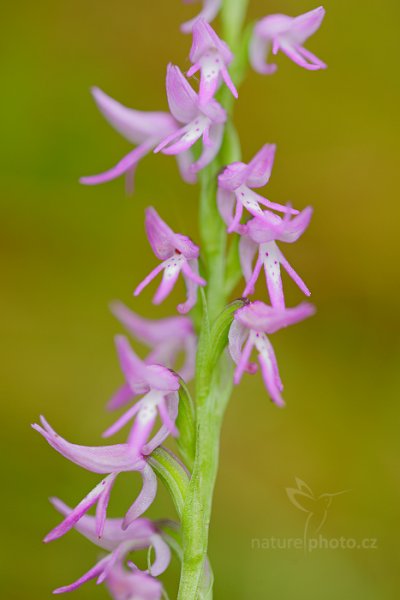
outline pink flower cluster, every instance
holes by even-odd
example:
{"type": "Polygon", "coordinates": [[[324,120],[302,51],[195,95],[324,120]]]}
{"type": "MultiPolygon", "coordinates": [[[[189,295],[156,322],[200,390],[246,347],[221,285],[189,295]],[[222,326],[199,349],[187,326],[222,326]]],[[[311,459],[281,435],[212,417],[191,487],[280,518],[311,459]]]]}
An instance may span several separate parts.
{"type": "Polygon", "coordinates": [[[239,383],[244,372],[255,373],[258,366],[250,361],[252,349],[256,349],[265,385],[272,400],[279,406],[285,405],[281,395],[283,389],[273,348],[266,335],[273,333],[279,329],[302,320],[314,313],[314,307],[306,302],[292,310],[286,307],[281,274],[281,266],[306,296],[310,295],[307,286],[289,263],[278,246],[277,241],[291,243],[297,241],[309,224],[312,214],[311,206],[306,208],[301,212],[272,202],[253,191],[267,184],[271,175],[276,149],[274,145],[265,145],[248,164],[242,163],[234,163],[226,167],[218,179],[218,204],[221,215],[228,227],[228,231],[240,234],[239,250],[241,266],[246,283],[243,295],[246,299],[253,294],[257,280],[262,268],[264,269],[270,305],[258,301],[250,303],[237,311],[230,331],[229,344],[231,355],[237,366],[234,377],[235,383],[239,383]],[[240,223],[245,209],[252,217],[244,224],[240,223]],[[275,213],[283,213],[283,218],[275,213]]]}
{"type": "MultiPolygon", "coordinates": [[[[102,435],[107,439],[131,423],[125,443],[100,446],[84,446],[71,443],[59,436],[44,418],[33,426],[57,452],[80,467],[104,477],[73,509],[56,498],[51,501],[64,518],[45,538],[46,543],[55,540],[74,528],[107,553],[95,566],[73,584],[56,589],[55,593],[70,592],[92,578],[106,583],[113,598],[120,600],[134,599],[159,600],[164,592],[157,578],[170,563],[170,552],[162,522],[152,522],[142,517],[156,496],[157,478],[149,462],[149,455],[169,437],[179,435],[176,425],[181,378],[189,382],[194,376],[196,348],[196,338],[191,320],[185,315],[196,305],[198,288],[207,284],[199,269],[199,247],[186,236],[175,232],[163,221],[154,208],[146,209],[145,226],[149,243],[159,263],[133,292],[136,297],[159,275],[163,275],[152,302],[158,305],[170,294],[180,274],[186,285],[186,300],[177,307],[179,316],[157,320],[144,319],[120,303],[113,303],[112,311],[129,333],[150,349],[145,359],[139,358],[124,335],[117,336],[115,344],[124,381],[107,404],[110,411],[125,407],[125,411],[102,435]],[[143,480],[142,490],[121,519],[106,517],[111,493],[118,474],[138,472],[143,480]],[[128,558],[132,552],[151,548],[155,550],[155,559],[146,570],[141,570],[128,558]],[[184,353],[183,365],[178,369],[179,356],[184,353]],[[95,506],[95,517],[86,514],[95,506]]],[[[309,224],[312,212],[309,207],[301,211],[272,202],[254,191],[268,184],[274,162],[275,145],[264,146],[248,164],[240,162],[227,165],[218,177],[218,207],[229,233],[240,234],[240,258],[245,282],[244,297],[252,296],[260,270],[264,267],[270,305],[258,301],[250,302],[236,312],[229,336],[230,353],[237,366],[233,380],[238,384],[244,372],[254,373],[258,367],[250,361],[252,349],[256,348],[263,377],[270,396],[277,405],[283,405],[282,386],[275,356],[267,335],[314,314],[313,306],[305,303],[295,308],[286,308],[281,277],[282,266],[306,296],[310,294],[305,284],[285,258],[276,242],[292,243],[298,240],[309,224]],[[251,219],[242,221],[246,210],[251,219]]],[[[204,0],[200,15],[182,26],[183,32],[192,32],[193,42],[190,54],[191,66],[185,77],[179,67],[169,64],[165,84],[170,112],[145,112],[125,107],[97,88],[93,89],[94,100],[107,121],[135,147],[112,168],[101,174],[82,178],[81,182],[88,185],[99,184],[125,175],[128,189],[132,189],[135,170],[140,160],[153,151],[176,156],[183,180],[195,183],[197,173],[213,161],[221,147],[228,114],[214,96],[224,84],[236,99],[238,94],[228,69],[234,57],[230,49],[209,24],[220,8],[221,0],[204,0]],[[193,88],[187,78],[200,73],[198,91],[193,88]],[[196,161],[191,151],[196,142],[201,147],[196,161]]],[[[255,27],[250,49],[250,61],[258,72],[271,73],[275,68],[262,62],[270,47],[274,54],[280,49],[300,66],[309,69],[323,68],[324,64],[303,47],[303,43],[320,25],[324,12],[321,8],[296,18],[277,15],[262,19],[255,27]]]]}

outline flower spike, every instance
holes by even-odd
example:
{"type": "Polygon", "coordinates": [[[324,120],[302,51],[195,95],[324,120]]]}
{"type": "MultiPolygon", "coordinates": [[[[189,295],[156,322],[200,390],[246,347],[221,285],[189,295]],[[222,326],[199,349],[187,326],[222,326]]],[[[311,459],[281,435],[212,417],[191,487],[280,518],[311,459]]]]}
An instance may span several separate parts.
{"type": "Polygon", "coordinates": [[[189,78],[199,71],[201,74],[199,96],[200,104],[205,105],[208,101],[212,99],[219,86],[222,79],[236,99],[238,94],[227,69],[233,59],[233,55],[226,43],[220,39],[212,27],[203,19],[198,19],[193,28],[193,43],[190,54],[190,59],[193,65],[186,74],[189,78]]]}
{"type": "MultiPolygon", "coordinates": [[[[133,191],[133,182],[135,170],[139,162],[143,157],[152,152],[162,139],[179,129],[179,123],[167,112],[150,112],[140,111],[125,107],[95,86],[92,90],[92,94],[100,111],[113,128],[126,139],[137,146],[117,163],[114,167],[105,172],[98,175],[83,177],[79,181],[86,185],[95,185],[107,182],[124,175],[126,176],[126,185],[128,194],[133,191]]],[[[178,157],[178,165],[183,179],[188,183],[194,183],[196,178],[190,167],[192,161],[190,153],[184,153],[178,157]]]]}
{"type": "Polygon", "coordinates": [[[193,308],[197,299],[197,287],[206,285],[206,281],[199,275],[198,264],[199,248],[186,236],[174,233],[153,208],[147,208],[146,213],[145,225],[148,239],[155,255],[162,261],[137,287],[134,292],[134,296],[138,296],[142,291],[160,272],[164,272],[162,281],[153,299],[153,304],[160,304],[171,292],[181,271],[187,287],[187,301],[176,308],[181,314],[185,314],[193,308]]]}
{"type": "Polygon", "coordinates": [[[293,62],[308,70],[326,69],[326,64],[309,51],[303,46],[304,42],[319,29],[325,14],[325,10],[322,6],[295,18],[280,14],[268,16],[258,22],[255,26],[250,48],[250,60],[254,70],[262,74],[273,74],[278,66],[266,62],[266,58],[271,50],[274,55],[280,50],[286,54],[293,62]]]}
{"type": "Polygon", "coordinates": [[[264,214],[261,206],[284,213],[295,214],[299,212],[289,207],[271,202],[253,191],[253,189],[265,186],[270,178],[274,162],[276,146],[272,144],[265,144],[248,164],[239,162],[228,165],[218,177],[218,194],[217,198],[219,210],[223,219],[228,226],[228,232],[237,231],[242,217],[244,208],[254,216],[263,218],[264,214]]]}
{"type": "Polygon", "coordinates": [[[169,105],[171,113],[183,126],[169,135],[158,144],[153,152],[162,152],[168,155],[179,155],[187,152],[201,137],[203,141],[203,151],[199,159],[191,165],[192,172],[198,172],[210,163],[216,156],[221,146],[225,122],[227,118],[226,112],[216,100],[212,99],[203,105],[200,97],[192,88],[178,67],[169,63],[167,71],[166,86],[169,105]]]}
{"type": "MultiPolygon", "coordinates": [[[[201,13],[194,18],[181,25],[181,31],[185,33],[191,33],[194,26],[199,19],[203,19],[205,21],[209,23],[214,20],[217,15],[219,11],[221,6],[222,0],[201,0],[203,5],[201,13]]],[[[182,0],[187,3],[192,3],[197,0],[182,0]]]]}
{"type": "Polygon", "coordinates": [[[280,329],[304,320],[315,313],[315,308],[310,304],[304,303],[295,308],[273,308],[261,302],[256,301],[239,309],[236,313],[229,334],[229,347],[231,356],[237,366],[234,376],[235,385],[239,383],[245,371],[254,374],[258,366],[250,362],[250,358],[253,348],[257,350],[259,363],[266,388],[273,402],[280,407],[284,406],[284,401],[281,395],[283,387],[279,374],[277,362],[273,348],[266,335],[274,333],[280,329]]]}

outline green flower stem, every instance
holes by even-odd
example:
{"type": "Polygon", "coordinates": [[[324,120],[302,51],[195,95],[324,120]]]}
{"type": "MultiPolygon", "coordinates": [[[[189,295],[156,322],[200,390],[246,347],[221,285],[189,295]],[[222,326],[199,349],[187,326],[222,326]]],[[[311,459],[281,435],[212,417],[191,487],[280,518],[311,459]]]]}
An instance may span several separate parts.
{"type": "MultiPolygon", "coordinates": [[[[191,479],[186,493],[181,522],[182,530],[183,558],[178,600],[212,600],[212,583],[207,586],[205,568],[208,546],[208,534],[211,515],[213,494],[218,468],[221,427],[226,406],[232,391],[233,371],[232,363],[223,350],[227,344],[227,332],[224,314],[232,321],[233,309],[228,307],[221,317],[217,318],[224,308],[236,274],[228,272],[236,262],[230,258],[227,265],[227,244],[226,227],[219,214],[216,201],[217,175],[222,166],[230,162],[240,160],[240,145],[233,124],[228,121],[223,145],[218,156],[200,175],[201,192],[200,201],[200,229],[204,264],[207,276],[206,300],[203,295],[203,317],[197,357],[196,384],[196,442],[195,457],[191,479]]],[[[231,72],[237,84],[242,81],[247,63],[247,35],[241,36],[248,0],[224,0],[221,15],[224,37],[236,56],[231,72]]],[[[231,96],[223,89],[218,98],[231,118],[233,105],[231,96]]]]}

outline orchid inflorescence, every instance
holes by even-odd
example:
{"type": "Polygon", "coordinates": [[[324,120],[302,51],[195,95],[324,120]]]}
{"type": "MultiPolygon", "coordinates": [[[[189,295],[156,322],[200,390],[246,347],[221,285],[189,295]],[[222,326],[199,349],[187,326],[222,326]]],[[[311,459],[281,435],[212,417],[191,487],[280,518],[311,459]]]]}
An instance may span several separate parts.
{"type": "Polygon", "coordinates": [[[83,468],[104,477],[73,509],[54,497],[52,504],[65,518],[45,538],[46,543],[55,540],[73,528],[106,552],[95,566],[73,584],[55,589],[56,594],[73,590],[92,578],[106,585],[115,600],[157,600],[166,594],[158,577],[169,566],[172,548],[182,562],[178,599],[212,598],[212,576],[207,554],[208,528],[218,455],[218,442],[224,409],[234,383],[238,384],[245,372],[254,374],[259,366],[250,359],[255,348],[266,391],[275,404],[283,407],[282,384],[275,354],[268,335],[313,315],[314,307],[305,301],[293,309],[286,306],[281,274],[282,267],[306,296],[311,295],[306,285],[287,260],[276,242],[295,243],[308,226],[313,212],[310,206],[300,211],[289,205],[276,204],[257,192],[270,180],[277,146],[267,142],[248,163],[241,161],[238,139],[231,120],[231,107],[249,59],[255,71],[271,75],[277,67],[267,61],[270,50],[274,55],[280,50],[302,68],[316,71],[326,65],[302,46],[306,39],[318,29],[325,14],[322,7],[295,18],[283,15],[267,16],[251,27],[251,36],[240,35],[247,0],[204,0],[200,15],[182,26],[182,32],[192,33],[191,66],[185,76],[177,65],[167,65],[166,90],[170,112],[145,112],[127,108],[95,87],[92,94],[105,119],[136,148],[105,173],[80,179],[83,184],[100,184],[125,174],[128,189],[132,191],[135,170],[140,160],[154,151],[176,156],[183,181],[201,184],[200,225],[203,251],[187,236],[173,231],[152,206],[146,209],[145,224],[148,241],[159,263],[133,291],[136,297],[160,274],[162,279],[152,301],[158,306],[172,291],[181,273],[186,286],[186,300],[176,307],[180,315],[158,320],[143,318],[121,303],[112,304],[111,310],[132,337],[149,347],[149,354],[141,360],[125,336],[116,336],[115,344],[124,381],[108,402],[108,410],[127,409],[102,435],[108,439],[130,423],[130,429],[125,443],[91,447],[70,443],[57,434],[42,416],[40,425],[32,425],[58,453],[83,468]],[[107,517],[108,504],[116,478],[124,472],[136,472],[142,477],[142,489],[121,519],[107,517]],[[158,479],[162,480],[172,496],[180,522],[150,521],[142,516],[156,497],[158,479]],[[250,300],[263,267],[269,302],[250,300]],[[145,549],[154,551],[154,558],[144,570],[131,560],[133,553],[145,549]],[[209,24],[219,13],[230,43],[223,41],[209,24]],[[241,299],[226,305],[229,294],[236,286],[242,273],[245,281],[241,299]],[[171,436],[176,439],[182,459],[162,445],[171,436]],[[186,384],[195,378],[196,402],[192,399],[186,384]],[[198,92],[188,80],[198,73],[198,92]],[[238,241],[227,248],[227,232],[238,241]],[[197,304],[200,289],[202,302],[196,311],[187,316],[197,304]],[[86,514],[95,506],[95,517],[86,514]]]}

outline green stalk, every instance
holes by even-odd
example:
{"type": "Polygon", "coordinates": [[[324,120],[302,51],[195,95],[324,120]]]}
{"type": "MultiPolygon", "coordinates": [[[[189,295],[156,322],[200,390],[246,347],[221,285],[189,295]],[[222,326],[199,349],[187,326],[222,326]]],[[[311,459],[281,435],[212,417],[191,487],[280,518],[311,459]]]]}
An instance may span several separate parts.
{"type": "MultiPolygon", "coordinates": [[[[226,254],[226,228],[218,212],[216,198],[218,172],[222,166],[235,160],[240,160],[240,148],[234,126],[228,122],[223,145],[218,156],[201,174],[200,217],[200,229],[203,257],[207,275],[206,301],[203,301],[203,322],[200,335],[196,377],[196,444],[195,457],[191,479],[186,493],[181,523],[182,527],[183,558],[178,600],[212,600],[212,589],[204,589],[206,579],[204,570],[208,548],[208,534],[211,515],[213,494],[218,467],[220,438],[223,417],[232,389],[232,364],[223,353],[219,359],[215,357],[217,318],[226,305],[229,286],[225,284],[227,263],[226,254]]],[[[247,59],[247,36],[242,40],[242,29],[248,0],[224,0],[221,12],[223,35],[236,56],[231,72],[237,84],[242,80],[247,59]]],[[[233,102],[226,90],[222,90],[219,99],[231,118],[233,102]]]]}

